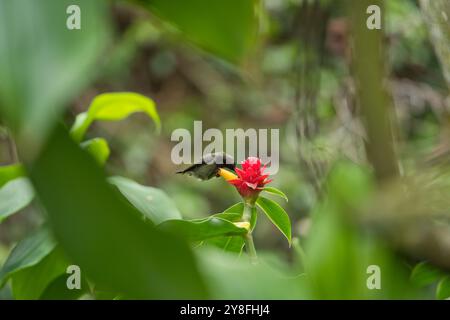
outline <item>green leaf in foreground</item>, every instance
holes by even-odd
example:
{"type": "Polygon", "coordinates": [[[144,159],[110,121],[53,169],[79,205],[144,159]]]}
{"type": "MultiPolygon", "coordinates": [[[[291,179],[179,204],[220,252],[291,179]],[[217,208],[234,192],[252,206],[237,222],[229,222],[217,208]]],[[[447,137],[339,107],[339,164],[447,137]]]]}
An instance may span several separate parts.
{"type": "Polygon", "coordinates": [[[140,213],[121,199],[111,185],[107,181],[102,171],[89,155],[81,150],[63,129],[58,127],[53,133],[50,139],[30,171],[30,175],[37,194],[48,214],[50,224],[59,243],[72,261],[97,285],[109,288],[130,298],[158,298],[162,299],[201,298],[207,297],[206,288],[197,268],[193,254],[187,243],[169,235],[142,221],[140,213]]]}
{"type": "Polygon", "coordinates": [[[25,176],[25,171],[22,165],[20,164],[12,164],[14,165],[0,166],[0,187],[1,187],[8,182],[17,178],[25,176]]]}
{"type": "Polygon", "coordinates": [[[264,187],[263,191],[271,194],[276,195],[281,197],[287,201],[288,201],[288,199],[286,195],[280,190],[274,187],[264,187]]]}
{"type": "Polygon", "coordinates": [[[107,1],[78,0],[74,3],[72,0],[16,0],[14,1],[0,1],[0,112],[8,127],[12,129],[22,144],[22,155],[34,152],[47,135],[63,109],[95,75],[97,59],[109,41],[110,28],[109,27],[107,1]],[[76,3],[82,10],[82,31],[66,29],[67,13],[68,6],[76,3]],[[19,12],[21,18],[17,19],[19,12]]]}
{"type": "Polygon", "coordinates": [[[444,276],[439,282],[436,289],[436,298],[442,300],[450,298],[450,277],[448,276],[444,276]]]}
{"type": "Polygon", "coordinates": [[[442,271],[425,261],[424,261],[417,264],[413,269],[410,277],[413,284],[419,287],[427,286],[435,282],[445,274],[442,271]]]}
{"type": "Polygon", "coordinates": [[[81,147],[91,154],[96,160],[100,165],[104,165],[108,159],[110,154],[110,151],[109,146],[106,140],[102,138],[95,138],[83,142],[81,143],[81,147]]]}
{"type": "Polygon", "coordinates": [[[56,243],[51,236],[47,228],[43,227],[33,233],[28,237],[18,243],[14,248],[0,271],[0,287],[6,282],[9,277],[19,271],[37,264],[47,256],[56,247],[56,243]]]}
{"type": "Polygon", "coordinates": [[[173,233],[175,235],[183,237],[191,241],[201,241],[212,238],[221,236],[242,235],[248,231],[244,228],[240,228],[228,221],[220,218],[213,217],[208,219],[200,221],[176,220],[168,220],[158,225],[158,228],[165,231],[173,233]]]}
{"type": "Polygon", "coordinates": [[[291,241],[291,223],[288,215],[285,211],[280,205],[273,201],[269,199],[260,196],[256,203],[262,210],[272,222],[282,233],[287,239],[290,245],[291,241]]]}
{"type": "MultiPolygon", "coordinates": [[[[226,252],[230,252],[239,254],[241,253],[245,243],[244,238],[240,235],[236,236],[224,236],[212,238],[207,240],[203,242],[203,245],[210,246],[221,249],[226,252]]],[[[235,204],[224,211],[224,212],[216,214],[211,217],[221,218],[232,222],[236,222],[241,220],[243,215],[244,205],[241,201],[240,203],[235,204]]]]}
{"type": "Polygon", "coordinates": [[[179,30],[185,38],[200,47],[232,62],[238,62],[246,55],[255,43],[258,25],[254,0],[192,0],[188,1],[180,0],[140,0],[139,2],[144,4],[155,14],[179,30]]]}
{"type": "Polygon", "coordinates": [[[253,264],[248,260],[243,257],[237,260],[235,255],[215,250],[205,248],[198,251],[200,267],[211,289],[212,299],[304,299],[308,298],[306,286],[304,278],[298,277],[287,276],[285,272],[288,268],[282,261],[278,261],[281,268],[266,263],[265,259],[260,255],[258,264],[253,264]]]}
{"type": "MultiPolygon", "coordinates": [[[[39,299],[49,285],[57,278],[65,273],[67,268],[70,264],[59,247],[56,247],[45,257],[38,263],[32,266],[16,272],[12,277],[12,286],[13,294],[16,299],[27,300],[32,300],[39,299]]],[[[68,287],[64,288],[69,291],[68,287]]]]}
{"type": "Polygon", "coordinates": [[[97,120],[104,121],[118,121],[126,118],[130,115],[137,112],[145,112],[155,123],[159,132],[160,128],[160,119],[156,109],[155,104],[151,99],[137,93],[129,92],[118,92],[116,93],[107,93],[101,94],[95,97],[90,106],[88,111],[78,115],[72,128],[71,129],[71,133],[74,139],[79,142],[82,140],[87,130],[92,123],[97,120]]]}
{"type": "Polygon", "coordinates": [[[30,183],[27,178],[17,178],[17,179],[10,181],[0,188],[0,222],[7,217],[15,213],[24,208],[29,204],[30,204],[34,197],[34,192],[30,183]]]}
{"type": "Polygon", "coordinates": [[[73,300],[77,299],[88,292],[89,292],[89,285],[82,276],[81,280],[81,288],[74,290],[69,290],[67,287],[67,280],[69,276],[67,273],[64,273],[51,282],[44,291],[38,299],[45,300],[73,300]]]}
{"type": "Polygon", "coordinates": [[[179,211],[172,200],[168,197],[166,193],[159,189],[141,185],[127,178],[116,176],[108,179],[108,181],[117,187],[120,191],[130,202],[133,205],[143,214],[155,224],[159,224],[164,221],[171,219],[181,219],[182,217],[179,211]]]}
{"type": "Polygon", "coordinates": [[[219,237],[213,238],[206,240],[203,244],[207,246],[212,246],[220,249],[225,252],[230,252],[239,254],[241,253],[244,246],[245,242],[244,238],[241,236],[227,236],[223,237],[219,237]]]}

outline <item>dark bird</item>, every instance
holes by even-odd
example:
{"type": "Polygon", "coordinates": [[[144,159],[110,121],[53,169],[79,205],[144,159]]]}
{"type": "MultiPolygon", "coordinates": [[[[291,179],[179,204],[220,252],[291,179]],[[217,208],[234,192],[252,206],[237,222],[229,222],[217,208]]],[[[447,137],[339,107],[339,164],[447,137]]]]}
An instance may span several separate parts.
{"type": "Polygon", "coordinates": [[[179,174],[187,174],[195,177],[201,180],[208,180],[214,177],[218,176],[219,169],[226,168],[235,171],[235,165],[233,157],[229,155],[224,152],[217,152],[204,155],[202,159],[202,163],[194,164],[190,166],[184,170],[176,172],[179,174]]]}

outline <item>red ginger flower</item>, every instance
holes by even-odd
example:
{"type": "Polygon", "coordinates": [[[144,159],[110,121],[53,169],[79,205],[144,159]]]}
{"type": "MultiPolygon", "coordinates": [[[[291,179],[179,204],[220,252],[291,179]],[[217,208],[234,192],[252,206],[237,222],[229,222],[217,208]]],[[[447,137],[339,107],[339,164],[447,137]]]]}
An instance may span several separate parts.
{"type": "Polygon", "coordinates": [[[228,182],[234,185],[237,189],[241,196],[245,199],[256,199],[266,184],[272,181],[267,179],[269,175],[263,173],[267,166],[261,166],[261,160],[256,157],[250,157],[241,163],[242,165],[242,169],[236,168],[235,170],[238,176],[238,179],[229,180],[228,182]]]}

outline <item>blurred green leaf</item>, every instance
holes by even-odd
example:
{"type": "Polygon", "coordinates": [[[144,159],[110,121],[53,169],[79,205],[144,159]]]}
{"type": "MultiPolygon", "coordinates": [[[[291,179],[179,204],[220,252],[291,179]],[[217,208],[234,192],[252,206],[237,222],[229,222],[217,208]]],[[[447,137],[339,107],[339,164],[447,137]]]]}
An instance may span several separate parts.
{"type": "MultiPolygon", "coordinates": [[[[39,299],[47,287],[57,278],[66,272],[66,268],[70,265],[60,248],[57,247],[52,250],[52,252],[42,259],[39,263],[19,271],[12,275],[12,289],[14,297],[19,300],[32,300],[39,299]]],[[[66,286],[66,290],[69,291],[69,290],[66,286]]]]}
{"type": "Polygon", "coordinates": [[[110,151],[109,146],[106,140],[102,138],[95,138],[83,142],[79,145],[84,149],[91,154],[100,165],[104,165],[108,159],[110,154],[110,151]]]}
{"type": "Polygon", "coordinates": [[[245,242],[244,238],[241,236],[228,236],[224,237],[219,237],[213,238],[206,240],[203,244],[208,246],[212,246],[221,249],[222,251],[235,253],[239,254],[241,253],[244,246],[245,242]]]}
{"type": "Polygon", "coordinates": [[[300,242],[300,239],[296,237],[295,236],[292,240],[292,246],[294,250],[294,261],[295,269],[299,272],[306,272],[307,268],[306,263],[307,260],[306,255],[304,251],[300,242]]]}
{"type": "Polygon", "coordinates": [[[271,194],[279,196],[283,198],[287,201],[288,201],[288,199],[286,195],[280,190],[274,187],[264,187],[263,191],[271,194]]]}
{"type": "Polygon", "coordinates": [[[85,281],[82,275],[81,282],[81,289],[75,289],[69,290],[67,287],[67,280],[69,276],[68,274],[63,274],[58,277],[50,283],[38,299],[43,300],[73,300],[77,299],[89,291],[89,284],[85,281]]]}
{"type": "Polygon", "coordinates": [[[255,6],[258,1],[252,0],[192,0],[188,1],[178,0],[137,0],[147,7],[155,14],[181,31],[184,37],[200,47],[232,62],[238,62],[247,54],[256,41],[258,22],[255,6]]]}
{"type": "Polygon", "coordinates": [[[437,299],[442,300],[450,298],[450,277],[448,276],[444,276],[439,282],[436,289],[436,297],[437,299]]]}
{"type": "Polygon", "coordinates": [[[7,217],[19,211],[24,208],[29,204],[30,204],[34,197],[34,192],[30,183],[27,178],[17,178],[17,179],[10,181],[0,188],[0,222],[7,217]]]}
{"type": "Polygon", "coordinates": [[[22,165],[20,164],[12,164],[14,165],[0,166],[0,187],[1,187],[6,183],[11,180],[21,177],[25,175],[25,171],[22,165]]]}
{"type": "Polygon", "coordinates": [[[14,248],[0,271],[0,288],[7,281],[9,277],[19,271],[37,264],[48,255],[52,252],[56,245],[56,243],[51,236],[48,229],[43,227],[38,230],[17,244],[14,248]]]}
{"type": "Polygon", "coordinates": [[[355,224],[347,221],[349,211],[357,210],[362,201],[368,197],[372,188],[371,172],[350,163],[341,163],[333,167],[326,182],[328,189],[328,199],[318,205],[312,214],[313,221],[304,247],[306,268],[309,291],[314,299],[395,299],[416,298],[417,290],[409,284],[409,271],[403,261],[398,261],[394,253],[371,236],[360,233],[359,229],[355,228],[355,224]],[[369,272],[368,266],[380,267],[380,289],[369,289],[367,285],[369,281],[374,274],[369,272]]]}
{"type": "Polygon", "coordinates": [[[109,39],[109,25],[106,17],[109,11],[106,6],[106,1],[74,0],[43,0],[39,1],[29,0],[0,1],[0,110],[9,127],[15,132],[21,143],[23,153],[31,153],[36,150],[63,109],[93,77],[98,69],[95,64],[99,55],[109,39]],[[75,4],[82,8],[81,19],[81,30],[69,30],[66,26],[66,19],[70,16],[66,12],[68,6],[75,4]]]}
{"type": "Polygon", "coordinates": [[[411,286],[408,277],[408,271],[402,260],[398,261],[395,256],[389,249],[370,237],[361,235],[353,228],[342,221],[342,214],[328,207],[314,213],[315,220],[306,243],[306,270],[309,281],[310,291],[316,299],[408,299],[417,298],[417,290],[411,286]],[[379,276],[380,288],[370,290],[367,285],[374,273],[369,271],[369,266],[378,267],[380,271],[379,276]]]}
{"type": "Polygon", "coordinates": [[[158,225],[159,229],[166,231],[178,236],[183,237],[191,241],[202,241],[211,238],[227,235],[242,235],[248,232],[245,228],[240,228],[228,221],[220,218],[213,217],[208,219],[199,221],[177,220],[168,220],[158,225]]]}
{"type": "Polygon", "coordinates": [[[340,206],[339,210],[347,210],[350,208],[357,208],[360,204],[365,202],[372,193],[374,189],[374,177],[367,167],[361,167],[345,161],[342,161],[335,163],[331,170],[327,181],[330,191],[329,196],[334,205],[340,206]]]}
{"type": "Polygon", "coordinates": [[[287,239],[290,245],[291,241],[291,223],[288,215],[282,207],[275,202],[269,199],[260,196],[256,202],[257,206],[258,205],[271,221],[282,233],[287,239]]]}
{"type": "Polygon", "coordinates": [[[37,194],[48,214],[50,224],[58,241],[68,256],[90,279],[100,286],[109,288],[130,298],[203,298],[207,296],[205,285],[196,267],[196,262],[188,244],[153,227],[143,221],[139,212],[119,198],[111,185],[106,182],[106,177],[88,154],[82,151],[63,129],[58,127],[54,132],[39,157],[30,170],[30,175],[37,194]]]}
{"type": "Polygon", "coordinates": [[[427,262],[424,261],[417,264],[413,269],[411,273],[411,280],[413,284],[419,287],[426,286],[438,281],[438,279],[445,275],[441,270],[433,266],[427,262]]]}
{"type": "Polygon", "coordinates": [[[198,251],[200,267],[210,286],[213,299],[304,299],[308,297],[306,293],[306,286],[302,277],[294,277],[285,275],[285,270],[290,270],[281,260],[277,263],[284,268],[278,268],[267,263],[261,254],[258,264],[252,264],[244,255],[236,260],[236,255],[205,248],[198,251]]]}
{"type": "Polygon", "coordinates": [[[125,119],[130,115],[137,112],[144,112],[155,122],[158,132],[160,129],[160,119],[153,100],[137,93],[129,92],[119,92],[117,93],[106,93],[96,96],[92,102],[87,112],[82,113],[78,115],[72,128],[71,129],[71,133],[74,138],[78,142],[82,140],[87,130],[92,123],[97,120],[104,121],[117,121],[125,119]]]}
{"type": "Polygon", "coordinates": [[[120,300],[121,296],[120,296],[116,293],[107,291],[99,290],[96,287],[94,292],[96,301],[97,300],[120,300]]]}
{"type": "Polygon", "coordinates": [[[170,219],[179,219],[183,218],[172,200],[168,197],[166,193],[159,189],[141,185],[127,178],[117,176],[109,178],[108,181],[117,187],[120,191],[130,202],[134,206],[146,217],[151,220],[155,224],[159,224],[170,219]]]}

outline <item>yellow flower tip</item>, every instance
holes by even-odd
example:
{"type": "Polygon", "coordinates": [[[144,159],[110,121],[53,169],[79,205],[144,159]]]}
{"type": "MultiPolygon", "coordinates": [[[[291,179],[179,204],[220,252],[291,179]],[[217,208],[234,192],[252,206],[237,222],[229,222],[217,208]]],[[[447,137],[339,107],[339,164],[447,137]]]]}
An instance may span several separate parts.
{"type": "Polygon", "coordinates": [[[235,222],[234,225],[240,228],[245,228],[246,230],[250,230],[250,223],[248,222],[235,222]]]}
{"type": "Polygon", "coordinates": [[[218,175],[219,175],[227,181],[233,180],[238,178],[238,176],[233,173],[232,172],[222,168],[219,168],[218,175]]]}

